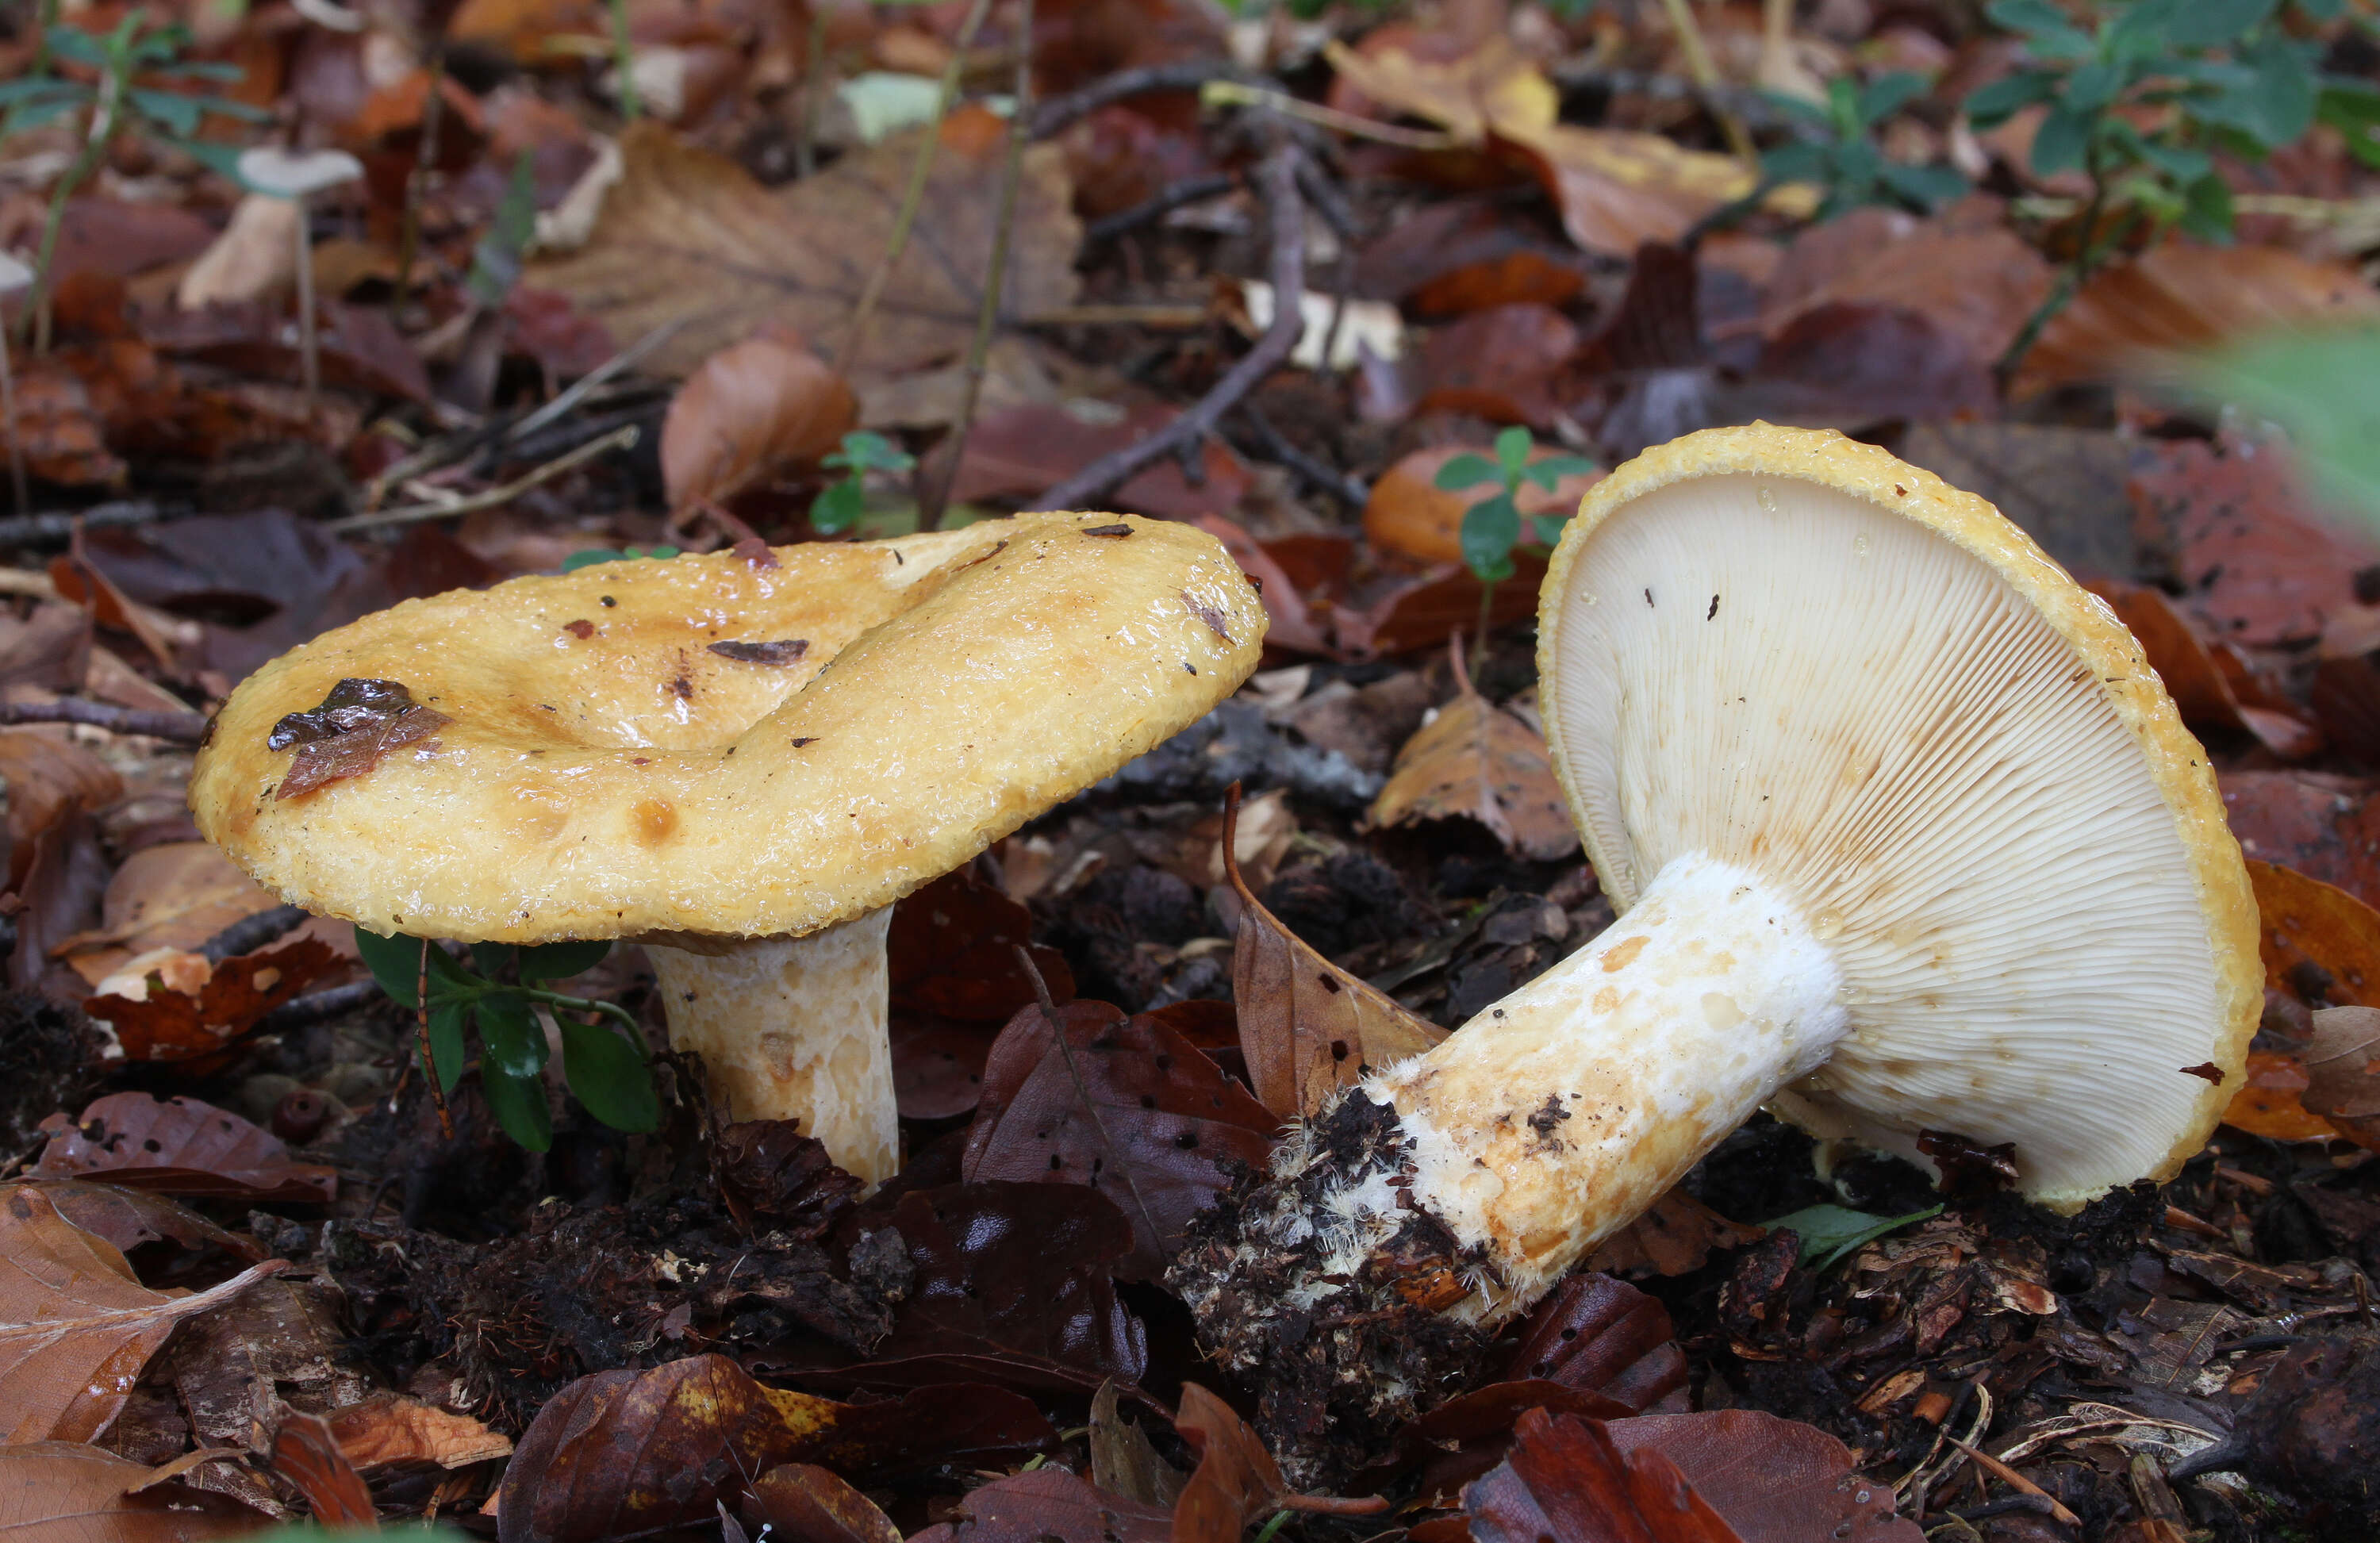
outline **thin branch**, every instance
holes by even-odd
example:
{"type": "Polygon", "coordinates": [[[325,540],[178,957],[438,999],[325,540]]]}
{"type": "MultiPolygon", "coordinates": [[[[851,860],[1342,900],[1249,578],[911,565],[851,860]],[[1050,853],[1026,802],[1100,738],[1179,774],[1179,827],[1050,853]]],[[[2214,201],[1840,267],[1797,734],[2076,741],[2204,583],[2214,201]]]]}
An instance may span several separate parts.
{"type": "Polygon", "coordinates": [[[1298,190],[1296,170],[1300,151],[1285,140],[1264,160],[1257,181],[1271,226],[1270,280],[1274,297],[1273,319],[1258,341],[1199,401],[1160,430],[1098,460],[1043,494],[1038,508],[1062,509],[1084,507],[1152,464],[1213,434],[1220,419],[1291,356],[1304,326],[1302,298],[1305,286],[1304,206],[1298,190]]]}
{"type": "Polygon", "coordinates": [[[197,512],[191,505],[162,504],[151,501],[118,501],[98,504],[79,512],[42,512],[0,519],[0,547],[65,544],[72,539],[78,520],[85,529],[137,526],[189,516],[197,512]]]}
{"type": "Polygon", "coordinates": [[[959,475],[973,420],[977,411],[1006,279],[1032,99],[1034,0],[1021,0],[1014,106],[997,200],[996,225],[977,322],[965,363],[964,390],[946,455],[947,468],[941,474],[922,479],[919,529],[939,530],[951,489],[959,475]]]}
{"type": "Polygon", "coordinates": [[[1139,95],[1161,91],[1194,91],[1218,79],[1255,86],[1270,85],[1265,79],[1224,61],[1208,60],[1126,68],[1042,103],[1031,117],[1031,133],[1036,140],[1050,138],[1099,108],[1139,95]]]}
{"type": "Polygon", "coordinates": [[[450,502],[409,505],[355,516],[328,523],[323,529],[338,534],[463,515],[498,506],[612,450],[632,447],[639,438],[640,427],[632,423],[584,444],[511,482],[450,502]]]}
{"type": "Polygon", "coordinates": [[[1141,203],[1090,222],[1085,228],[1084,239],[1087,246],[1108,241],[1133,228],[1159,219],[1179,208],[1226,193],[1238,185],[1238,177],[1228,174],[1208,174],[1187,178],[1162,189],[1141,203]]]}
{"type": "Polygon", "coordinates": [[[1284,466],[1318,491],[1334,497],[1358,513],[1367,505],[1372,490],[1357,477],[1339,470],[1292,443],[1251,400],[1239,404],[1238,415],[1253,432],[1264,456],[1284,466]]]}
{"type": "Polygon", "coordinates": [[[198,744],[204,735],[210,720],[205,714],[137,710],[77,699],[64,699],[49,703],[20,703],[0,706],[0,724],[60,723],[94,727],[118,734],[141,735],[183,744],[198,744]]]}

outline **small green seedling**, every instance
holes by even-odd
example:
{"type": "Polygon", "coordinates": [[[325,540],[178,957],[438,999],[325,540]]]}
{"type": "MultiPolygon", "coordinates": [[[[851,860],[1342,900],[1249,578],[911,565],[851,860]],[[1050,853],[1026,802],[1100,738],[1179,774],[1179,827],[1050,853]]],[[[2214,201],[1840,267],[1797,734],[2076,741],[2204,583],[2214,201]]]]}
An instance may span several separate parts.
{"type": "Polygon", "coordinates": [[[671,545],[658,545],[648,548],[630,547],[620,549],[584,549],[571,553],[564,559],[560,571],[565,574],[601,563],[649,558],[659,559],[673,558],[681,554],[681,549],[671,545]]]}
{"type": "MultiPolygon", "coordinates": [[[[1524,521],[1516,500],[1524,482],[1551,492],[1563,478],[1597,470],[1595,461],[1573,456],[1555,456],[1531,462],[1534,444],[1525,428],[1511,427],[1500,431],[1494,442],[1494,459],[1471,452],[1454,456],[1440,468],[1433,481],[1442,491],[1459,492],[1486,483],[1499,483],[1499,492],[1466,509],[1460,532],[1463,559],[1476,577],[1489,586],[1513,576],[1512,551],[1523,543],[1524,521]]],[[[1549,547],[1558,540],[1567,516],[1537,515],[1529,523],[1535,544],[1549,547]]]]}
{"type": "Polygon", "coordinates": [[[468,966],[433,942],[401,935],[387,937],[357,928],[358,950],[384,992],[402,1006],[425,1012],[422,1039],[424,1067],[443,1100],[466,1070],[467,1030],[475,1027],[480,1044],[480,1068],[483,1091],[499,1124],[524,1148],[542,1152],[552,1146],[551,1118],[542,1078],[549,1047],[535,1007],[550,1008],[560,1033],[565,1075],[571,1091],[595,1118],[617,1129],[639,1133],[658,1128],[660,1109],[649,1069],[650,1050],[634,1017],[615,1003],[566,995],[533,983],[571,978],[595,966],[613,947],[609,941],[557,942],[526,947],[494,943],[472,943],[468,966]]]}
{"type": "Polygon", "coordinates": [[[1767,1221],[1765,1227],[1794,1231],[1801,1242],[1800,1264],[1814,1270],[1821,1270],[1861,1246],[1899,1229],[1935,1218],[1945,1209],[1941,1205],[1899,1217],[1884,1217],[1823,1203],[1767,1221]]]}
{"type": "Polygon", "coordinates": [[[237,179],[237,149],[195,139],[209,114],[266,123],[272,115],[234,100],[163,89],[204,80],[237,80],[243,73],[237,67],[182,59],[191,34],[178,23],[154,27],[137,7],[103,38],[55,21],[42,29],[36,59],[24,75],[0,83],[0,140],[71,114],[85,115],[82,147],[55,184],[35,262],[35,282],[26,313],[38,351],[48,344],[49,276],[67,200],[100,169],[115,137],[129,132],[190,155],[229,178],[237,179]],[[52,71],[59,60],[96,72],[95,82],[68,79],[52,71]]]}
{"type": "Polygon", "coordinates": [[[865,512],[866,478],[869,472],[899,473],[914,468],[915,458],[880,435],[864,431],[851,431],[843,436],[839,449],[822,458],[821,466],[845,474],[820,491],[808,514],[811,526],[821,533],[835,534],[852,529],[865,512]]]}
{"type": "Polygon", "coordinates": [[[1895,71],[1861,85],[1846,74],[1828,82],[1828,100],[1824,106],[1780,93],[1769,93],[1769,100],[1782,112],[1804,124],[1812,134],[1767,151],[1761,159],[1765,183],[1810,182],[1825,189],[1815,218],[1823,222],[1861,205],[1883,204],[1928,213],[1965,192],[1967,180],[1949,165],[1908,165],[1890,161],[1875,140],[1876,128],[1926,92],[1927,81],[1914,73],[1895,71]]]}

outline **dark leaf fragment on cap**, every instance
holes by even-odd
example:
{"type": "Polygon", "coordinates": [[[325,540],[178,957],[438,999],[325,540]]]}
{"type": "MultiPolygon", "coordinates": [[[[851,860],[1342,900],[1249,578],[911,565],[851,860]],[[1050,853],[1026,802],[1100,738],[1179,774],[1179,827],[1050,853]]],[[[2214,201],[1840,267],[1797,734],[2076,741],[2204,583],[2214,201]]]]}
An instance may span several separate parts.
{"type": "Polygon", "coordinates": [[[297,753],[274,796],[281,800],[309,793],[330,782],[370,772],[390,750],[423,739],[451,721],[446,715],[413,701],[408,688],[399,682],[352,677],[337,682],[317,709],[284,716],[267,737],[272,749],[297,747],[297,753]]]}
{"type": "Polygon", "coordinates": [[[1128,538],[1132,533],[1132,528],[1127,524],[1119,522],[1112,524],[1086,528],[1082,532],[1085,536],[1113,539],[1128,538]]]}
{"type": "Polygon", "coordinates": [[[708,652],[739,662],[775,666],[789,665],[801,660],[807,652],[808,640],[798,638],[769,641],[723,640],[708,645],[708,652]]]}
{"type": "Polygon", "coordinates": [[[1234,641],[1228,628],[1225,615],[1213,606],[1184,590],[1181,597],[1186,607],[1224,642],[1229,645],[1234,641]]]}

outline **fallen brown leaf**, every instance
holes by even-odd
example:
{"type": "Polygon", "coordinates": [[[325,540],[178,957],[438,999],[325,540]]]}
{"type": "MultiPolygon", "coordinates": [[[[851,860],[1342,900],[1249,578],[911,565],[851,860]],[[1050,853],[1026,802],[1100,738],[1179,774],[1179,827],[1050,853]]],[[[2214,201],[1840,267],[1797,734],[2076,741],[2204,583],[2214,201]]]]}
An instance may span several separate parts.
{"type": "Polygon", "coordinates": [[[93,986],[130,956],[156,948],[194,949],[237,920],[280,905],[279,897],[256,883],[209,842],[165,842],[133,853],[113,875],[102,902],[101,927],[65,941],[58,948],[93,986]]]}
{"type": "Polygon", "coordinates": [[[1644,1214],[1607,1239],[1587,1260],[1588,1269],[1638,1278],[1652,1274],[1674,1276],[1700,1269],[1713,1249],[1742,1247],[1762,1238],[1765,1229],[1732,1221],[1681,1189],[1672,1189],[1662,1195],[1644,1214]]]}
{"type": "Polygon", "coordinates": [[[1743,1543],[1740,1536],[1694,1488],[1668,1458],[1654,1451],[1623,1455],[1603,1423],[1539,1410],[1524,1413],[1516,1426],[1513,1445],[1504,1464],[1463,1491],[1463,1502],[1475,1543],[1743,1543]]]}
{"type": "Polygon", "coordinates": [[[1896,1494],[1890,1483],[1872,1483],[1861,1477],[1853,1451],[1817,1427],[1755,1410],[1738,1409],[1678,1415],[1652,1415],[1609,1422],[1614,1446],[1633,1462],[1638,1454],[1655,1451],[1670,1461],[1746,1543],[1801,1543],[1805,1538],[1827,1538],[1838,1543],[1920,1543],[1924,1537],[1916,1523],[1895,1514],[1896,1494]]]}
{"type": "Polygon", "coordinates": [[[1336,967],[1289,930],[1264,906],[1244,881],[1235,855],[1237,799],[1229,804],[1222,846],[1226,874],[1242,905],[1233,956],[1233,998],[1238,1013],[1240,1042],[1252,1086],[1267,1110],[1284,1120],[1312,1115],[1333,1092],[1356,1082],[1365,1073],[1426,1051],[1446,1034],[1360,978],[1336,967]]]}
{"type": "Polygon", "coordinates": [[[2380,1010],[2358,1006],[2326,1009],[2313,1014],[2314,1035],[2304,1051],[2304,1068],[2310,1083],[2301,1099],[2307,1110],[2361,1146],[2380,1151],[2380,1010]]]}
{"type": "Polygon", "coordinates": [[[1687,1369],[1683,1353],[1675,1343],[1670,1314],[1658,1300],[1608,1274],[1572,1273],[1530,1314],[1504,1374],[1508,1377],[1547,1380],[1602,1394],[1638,1415],[1684,1388],[1687,1369]]]}
{"type": "MultiPolygon", "coordinates": [[[[565,295],[625,342],[672,322],[679,329],[646,358],[647,368],[681,374],[772,320],[791,326],[830,358],[842,348],[854,305],[887,240],[916,145],[915,135],[897,136],[778,190],[765,189],[730,159],[699,148],[660,124],[641,119],[621,136],[622,176],[607,193],[592,236],[583,249],[530,265],[528,282],[565,295]]],[[[998,140],[975,150],[945,140],[905,257],[890,277],[853,383],[924,368],[960,355],[971,337],[979,303],[973,276],[984,273],[996,218],[998,140]]],[[[1003,302],[1010,315],[1030,315],[1070,304],[1079,288],[1072,262],[1081,237],[1059,148],[1044,145],[1026,152],[1003,302]]]]}
{"type": "Polygon", "coordinates": [[[1542,736],[1516,717],[1490,704],[1474,689],[1457,658],[1458,696],[1406,743],[1369,814],[1373,825],[1386,828],[1424,820],[1464,816],[1487,827],[1511,852],[1539,860],[1557,859],[1579,849],[1579,840],[1542,736]]]}
{"type": "MultiPolygon", "coordinates": [[[[335,949],[317,938],[298,935],[294,941],[216,963],[192,993],[168,986],[163,977],[146,981],[145,994],[139,998],[109,992],[84,998],[84,1012],[113,1026],[127,1058],[138,1061],[190,1061],[212,1055],[253,1027],[264,1015],[346,964],[335,949]]],[[[193,954],[181,959],[205,961],[193,954]]]]}
{"type": "Polygon", "coordinates": [[[1170,1510],[1104,1492],[1062,1468],[1047,1467],[1013,1475],[974,1489],[960,1501],[956,1519],[913,1534],[910,1543],[1172,1543],[1174,1520],[1170,1510]]]}
{"type": "Polygon", "coordinates": [[[272,1468],[303,1495],[316,1522],[322,1526],[378,1531],[378,1513],[368,1487],[346,1456],[329,1425],[318,1415],[295,1411],[281,1420],[269,1452],[272,1468]]]}
{"type": "Polygon", "coordinates": [[[901,1532],[875,1503],[832,1471],[810,1464],[784,1464],[771,1469],[754,1484],[745,1512],[781,1537],[800,1543],[901,1543],[901,1532]]]}
{"type": "Polygon", "coordinates": [[[163,1192],[261,1203],[327,1202],[336,1197],[335,1171],[321,1165],[294,1162],[281,1140],[241,1117],[181,1095],[161,1101],[142,1092],[106,1094],[87,1107],[73,1126],[51,1137],[34,1170],[44,1177],[91,1179],[163,1192]]]}
{"type": "Polygon", "coordinates": [[[857,420],[857,402],[847,383],[795,335],[780,328],[730,346],[707,358],[691,372],[672,399],[662,428],[660,456],[670,507],[682,512],[699,500],[724,501],[789,468],[814,462],[832,450],[857,420]]]}
{"type": "Polygon", "coordinates": [[[358,1470],[410,1463],[432,1463],[448,1469],[504,1457],[513,1451],[513,1441],[474,1418],[402,1396],[383,1396],[336,1410],[327,1417],[341,1453],[358,1470]]]}
{"type": "MultiPolygon", "coordinates": [[[[1461,525],[1469,508],[1500,492],[1495,484],[1484,483],[1457,492],[1437,488],[1434,479],[1447,463],[1462,453],[1490,455],[1487,446],[1451,444],[1415,451],[1397,461],[1375,481],[1364,512],[1365,538],[1378,551],[1427,563],[1459,562],[1462,558],[1461,525]]],[[[1550,516],[1566,519],[1576,512],[1581,500],[1603,475],[1600,471],[1564,476],[1550,492],[1524,482],[1515,504],[1524,516],[1550,516]]],[[[1533,446],[1532,463],[1563,454],[1551,447],[1533,446]]],[[[1529,590],[1516,577],[1513,589],[1529,590]]]]}
{"type": "Polygon", "coordinates": [[[2010,386],[2010,397],[2018,401],[2069,382],[2168,375],[2181,356],[2245,334],[2282,326],[2326,328],[2380,315],[2380,295],[2348,263],[2311,260],[2277,248],[2244,245],[2212,249],[2170,239],[2131,261],[2102,269],[2046,326],[2024,358],[2010,386]]]}
{"type": "Polygon", "coordinates": [[[168,1242],[193,1254],[214,1248],[243,1264],[256,1263],[266,1256],[252,1239],[223,1228],[166,1196],[112,1184],[43,1178],[41,1188],[67,1221],[99,1236],[127,1254],[150,1243],[168,1242]]]}
{"type": "Polygon", "coordinates": [[[2358,896],[2289,868],[2250,857],[2245,860],[2260,913],[2260,948],[2269,987],[2297,994],[2307,994],[2295,977],[2303,965],[2317,967],[2325,978],[2321,993],[2328,1005],[2380,1006],[2380,914],[2358,896]]]}
{"type": "Polygon", "coordinates": [[[1860,207],[1834,220],[1809,226],[1797,235],[1763,294],[1757,326],[1773,336],[1815,308],[1840,303],[1889,307],[1922,314],[1963,344],[1973,360],[1986,366],[1999,358],[2050,291],[2054,274],[2035,249],[2000,221],[2000,212],[1987,200],[1980,208],[1960,207],[1930,221],[1877,206],[1860,207]]]}
{"type": "Polygon", "coordinates": [[[64,486],[87,487],[117,485],[125,478],[128,466],[107,446],[103,418],[83,381],[60,362],[44,360],[20,367],[14,383],[16,411],[14,427],[28,472],[40,479],[64,486]]]}
{"type": "Polygon", "coordinates": [[[15,1543],[198,1543],[256,1531],[261,1519],[177,1487],[155,1488],[158,1472],[87,1444],[55,1440],[0,1444],[0,1534],[15,1543]]]}
{"type": "Polygon", "coordinates": [[[1171,1508],[1184,1487],[1185,1477],[1158,1453],[1143,1428],[1121,1415],[1117,1387],[1111,1379],[1105,1381],[1091,1402],[1087,1437],[1092,1482],[1103,1490],[1140,1504],[1171,1508]]]}
{"type": "Polygon", "coordinates": [[[1036,1005],[1019,1012],[995,1042],[985,1067],[981,1097],[960,1168],[963,1179],[1088,1185],[1108,1197],[1132,1223],[1135,1247],[1118,1270],[1124,1278],[1157,1280],[1181,1246],[1184,1225],[1229,1185],[1231,1163],[1260,1168],[1269,1155],[1276,1118],[1183,1036],[1148,1014],[1129,1017],[1106,1002],[1076,1002],[1050,1014],[1036,1005]]]}
{"type": "Polygon", "coordinates": [[[2308,1068],[2297,1055],[2289,1052],[2252,1051],[2246,1057],[2242,1083],[2225,1110],[2224,1124],[2255,1136],[2284,1142],[2326,1141],[2341,1134],[2338,1127],[2305,1106],[2304,1097],[2312,1082],[2308,1068]]]}
{"type": "Polygon", "coordinates": [[[2301,759],[2322,748],[2323,734],[2286,695],[2267,685],[2233,644],[2204,639],[2174,601],[2152,586],[2097,579],[2085,585],[2109,605],[2140,643],[2186,723],[2249,733],[2283,759],[2301,759]]]}
{"type": "Polygon", "coordinates": [[[119,1249],[66,1221],[39,1185],[17,1184],[0,1191],[0,1408],[7,1411],[0,1437],[7,1441],[89,1440],[105,1430],[125,1403],[147,1362],[182,1319],[209,1310],[285,1267],[282,1261],[267,1260],[203,1293],[171,1298],[140,1286],[119,1249]]]}
{"type": "Polygon", "coordinates": [[[1174,1543],[1238,1543],[1246,1526],[1270,1513],[1287,1490],[1281,1474],[1254,1430],[1219,1398],[1196,1383],[1184,1382],[1174,1421],[1176,1429],[1199,1455],[1198,1464],[1173,1504],[1174,1543]]]}
{"type": "Polygon", "coordinates": [[[763,1385],[722,1355],[700,1355],[646,1370],[605,1372],[578,1379],[545,1403],[522,1437],[502,1481],[498,1532],[499,1543],[584,1543],[710,1521],[719,1504],[755,1476],[787,1463],[815,1462],[844,1473],[920,1460],[976,1463],[1035,1449],[1048,1438],[1048,1428],[1023,1400],[984,1388],[944,1387],[906,1399],[856,1405],[763,1385]]]}

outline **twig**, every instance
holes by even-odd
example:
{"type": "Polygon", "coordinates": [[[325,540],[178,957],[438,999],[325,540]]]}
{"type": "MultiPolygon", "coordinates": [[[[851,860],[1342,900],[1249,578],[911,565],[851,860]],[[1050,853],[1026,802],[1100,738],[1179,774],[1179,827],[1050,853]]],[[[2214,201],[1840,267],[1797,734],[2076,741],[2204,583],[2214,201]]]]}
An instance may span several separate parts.
{"type": "Polygon", "coordinates": [[[1122,70],[1041,103],[1030,120],[1035,140],[1050,138],[1099,108],[1138,95],[1160,91],[1196,90],[1219,79],[1254,86],[1267,84],[1264,79],[1224,61],[1208,60],[1135,67],[1122,70]]]}
{"type": "Polygon", "coordinates": [[[913,158],[909,176],[886,247],[870,273],[852,313],[848,330],[834,362],[835,372],[847,377],[864,345],[865,334],[892,273],[903,254],[922,205],[939,146],[941,128],[958,95],[964,64],[990,9],[990,0],[972,0],[940,80],[936,105],[913,158]]]}
{"type": "Polygon", "coordinates": [[[1286,139],[1265,158],[1257,183],[1272,226],[1271,279],[1275,312],[1264,334],[1199,401],[1160,430],[1098,460],[1044,493],[1038,507],[1057,510],[1082,507],[1185,444],[1194,444],[1212,434],[1220,419],[1284,361],[1293,351],[1304,326],[1302,298],[1305,277],[1304,209],[1297,187],[1298,149],[1286,139]]]}
{"type": "Polygon", "coordinates": [[[1230,79],[1210,80],[1200,91],[1204,104],[1257,107],[1354,137],[1419,151],[1443,151],[1460,148],[1463,141],[1451,132],[1441,130],[1415,130],[1380,123],[1306,101],[1273,88],[1247,86],[1230,79]]]}
{"type": "Polygon", "coordinates": [[[951,489],[957,480],[978,402],[998,318],[1012,243],[1032,97],[1034,0],[1021,0],[1014,106],[998,195],[994,235],[974,333],[966,358],[964,389],[946,454],[946,470],[922,480],[918,526],[921,530],[939,530],[951,489]]]}
{"type": "Polygon", "coordinates": [[[79,513],[46,512],[0,518],[0,548],[63,544],[71,540],[78,519],[86,529],[137,526],[184,517],[197,513],[191,505],[161,504],[149,501],[118,501],[98,504],[79,513]]]}
{"type": "Polygon", "coordinates": [[[402,212],[396,272],[393,286],[391,315],[402,314],[408,298],[414,264],[419,247],[421,204],[428,195],[428,180],[437,155],[443,113],[444,69],[443,35],[430,39],[424,67],[427,77],[427,90],[422,109],[414,165],[407,180],[405,204],[402,212]]]}
{"type": "Polygon", "coordinates": [[[1209,174],[1188,178],[1170,186],[1135,206],[1092,221],[1085,228],[1086,246],[1108,241],[1127,231],[1160,218],[1177,209],[1228,192],[1239,184],[1236,177],[1227,174],[1209,174]]]}
{"type": "Polygon", "coordinates": [[[1266,458],[1271,459],[1293,471],[1311,485],[1360,513],[1368,504],[1372,490],[1357,477],[1336,469],[1290,443],[1252,401],[1243,401],[1237,407],[1238,414],[1254,433],[1266,458]]]}
{"type": "Polygon", "coordinates": [[[196,952],[214,963],[248,954],[275,942],[309,920],[310,914],[302,906],[283,905],[240,918],[205,940],[196,952]]]}
{"type": "Polygon", "coordinates": [[[210,719],[201,713],[143,711],[75,699],[67,699],[46,703],[18,703],[0,706],[0,724],[59,723],[95,727],[113,733],[141,735],[184,744],[196,744],[204,736],[210,719]]]}
{"type": "Polygon", "coordinates": [[[593,440],[508,483],[447,503],[417,504],[357,515],[329,523],[324,529],[338,534],[463,515],[498,506],[615,448],[632,448],[640,434],[639,425],[630,424],[593,440]]]}
{"type": "Polygon", "coordinates": [[[2064,1525],[2078,1527],[2082,1525],[2079,1517],[2037,1485],[2000,1460],[1957,1438],[1945,1438],[1953,1445],[1985,1470],[2024,1494],[2042,1498],[2049,1502],[2051,1515],[2064,1525]]]}
{"type": "Polygon", "coordinates": [[[568,413],[595,390],[634,366],[685,326],[691,318],[683,316],[659,324],[506,431],[507,439],[519,440],[568,413]]]}
{"type": "Polygon", "coordinates": [[[1390,1502],[1381,1496],[1345,1497],[1297,1494],[1287,1494],[1279,1498],[1277,1504],[1284,1511],[1314,1514],[1347,1516],[1366,1516],[1383,1513],[1390,1509],[1390,1502]]]}
{"type": "Polygon", "coordinates": [[[265,1033],[286,1033],[318,1024],[353,1010],[383,994],[376,981],[367,980],[330,989],[297,998],[270,1012],[258,1023],[259,1031],[265,1033]]]}

